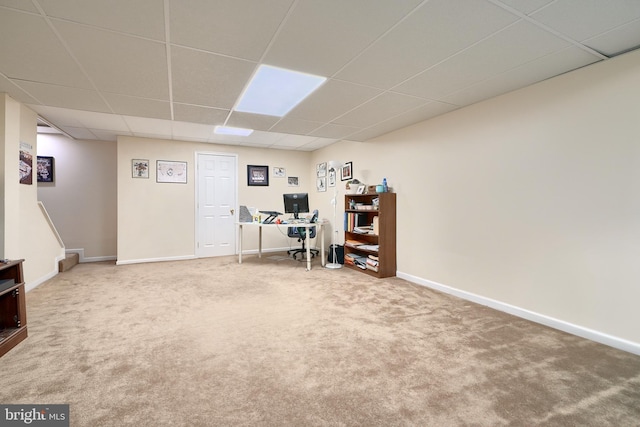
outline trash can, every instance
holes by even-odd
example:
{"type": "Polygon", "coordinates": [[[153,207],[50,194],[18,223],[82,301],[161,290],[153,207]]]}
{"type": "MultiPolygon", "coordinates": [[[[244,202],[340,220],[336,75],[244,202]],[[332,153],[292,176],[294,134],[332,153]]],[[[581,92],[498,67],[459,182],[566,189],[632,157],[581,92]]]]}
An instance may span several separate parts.
{"type": "Polygon", "coordinates": [[[344,264],[344,246],[342,245],[335,245],[331,244],[329,248],[328,259],[328,263],[334,263],[334,246],[335,248],[335,252],[337,263],[342,264],[344,264]]]}

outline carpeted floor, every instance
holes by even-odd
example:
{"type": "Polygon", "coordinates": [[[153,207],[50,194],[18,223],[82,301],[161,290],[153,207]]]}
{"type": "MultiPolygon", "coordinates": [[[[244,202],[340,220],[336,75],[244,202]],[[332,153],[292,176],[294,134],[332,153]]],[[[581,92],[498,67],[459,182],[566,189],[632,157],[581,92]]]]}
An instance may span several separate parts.
{"type": "Polygon", "coordinates": [[[0,403],[70,403],[71,426],[593,426],[640,426],[640,357],[601,345],[393,278],[377,280],[347,269],[331,270],[321,268],[317,259],[311,272],[305,271],[305,264],[278,256],[246,256],[240,266],[235,257],[117,266],[112,263],[81,264],[61,274],[27,294],[29,337],[0,359],[0,403]]]}

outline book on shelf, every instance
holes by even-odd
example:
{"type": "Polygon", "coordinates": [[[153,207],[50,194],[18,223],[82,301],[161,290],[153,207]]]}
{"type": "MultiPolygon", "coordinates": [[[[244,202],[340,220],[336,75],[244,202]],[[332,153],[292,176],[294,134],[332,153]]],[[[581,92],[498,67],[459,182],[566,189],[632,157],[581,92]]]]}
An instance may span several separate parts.
{"type": "Polygon", "coordinates": [[[367,215],[365,214],[350,212],[344,212],[344,230],[350,232],[354,232],[354,228],[359,227],[365,227],[371,225],[367,223],[368,219],[367,215]]]}
{"type": "Polygon", "coordinates": [[[375,252],[378,252],[379,250],[379,245],[377,244],[362,244],[357,246],[358,249],[375,252]]]}

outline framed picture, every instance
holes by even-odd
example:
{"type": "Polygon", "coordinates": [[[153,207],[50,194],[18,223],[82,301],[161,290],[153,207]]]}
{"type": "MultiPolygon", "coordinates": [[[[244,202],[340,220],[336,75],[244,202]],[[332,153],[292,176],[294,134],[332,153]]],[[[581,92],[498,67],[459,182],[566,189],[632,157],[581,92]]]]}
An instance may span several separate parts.
{"type": "Polygon", "coordinates": [[[326,191],[326,177],[320,177],[316,179],[316,183],[317,189],[318,192],[322,192],[326,191]]]}
{"type": "Polygon", "coordinates": [[[141,159],[132,159],[132,178],[149,178],[149,160],[141,159]]]}
{"type": "Polygon", "coordinates": [[[317,164],[316,171],[317,178],[321,178],[326,176],[326,172],[327,164],[328,163],[325,162],[317,164]]]}
{"type": "Polygon", "coordinates": [[[19,172],[20,180],[20,184],[32,185],[32,181],[33,157],[30,152],[21,149],[20,152],[19,172]]]}
{"type": "Polygon", "coordinates": [[[336,180],[337,172],[335,168],[334,167],[330,167],[328,171],[328,186],[331,187],[335,187],[336,185],[336,180]]]}
{"type": "Polygon", "coordinates": [[[286,172],[284,167],[274,167],[273,169],[274,177],[284,177],[286,176],[286,172]]]}
{"type": "Polygon", "coordinates": [[[300,178],[291,176],[289,177],[288,178],[288,186],[298,187],[299,185],[299,179],[300,178]]]}
{"type": "Polygon", "coordinates": [[[349,180],[353,178],[352,171],[352,162],[347,162],[342,166],[341,171],[341,181],[349,180]]]}
{"type": "Polygon", "coordinates": [[[366,185],[360,185],[357,189],[356,194],[365,194],[366,185]]]}
{"type": "Polygon", "coordinates": [[[187,183],[187,162],[173,161],[157,160],[157,167],[156,182],[161,183],[187,183]]]}
{"type": "Polygon", "coordinates": [[[247,165],[247,181],[249,186],[269,186],[269,179],[268,166],[247,165]]]}
{"type": "Polygon", "coordinates": [[[37,156],[37,182],[54,182],[54,157],[44,156],[37,156]]]}

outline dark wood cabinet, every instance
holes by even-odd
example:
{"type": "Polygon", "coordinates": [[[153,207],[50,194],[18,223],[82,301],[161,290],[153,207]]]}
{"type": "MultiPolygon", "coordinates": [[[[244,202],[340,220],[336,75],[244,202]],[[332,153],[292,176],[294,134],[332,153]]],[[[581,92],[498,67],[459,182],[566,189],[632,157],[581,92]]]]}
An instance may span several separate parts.
{"type": "Polygon", "coordinates": [[[26,305],[23,274],[22,264],[24,260],[15,260],[0,263],[0,357],[6,353],[27,337],[26,305]]]}
{"type": "Polygon", "coordinates": [[[396,276],[396,193],[388,193],[358,194],[345,194],[345,243],[344,247],[345,261],[345,266],[379,278],[396,276]]]}

